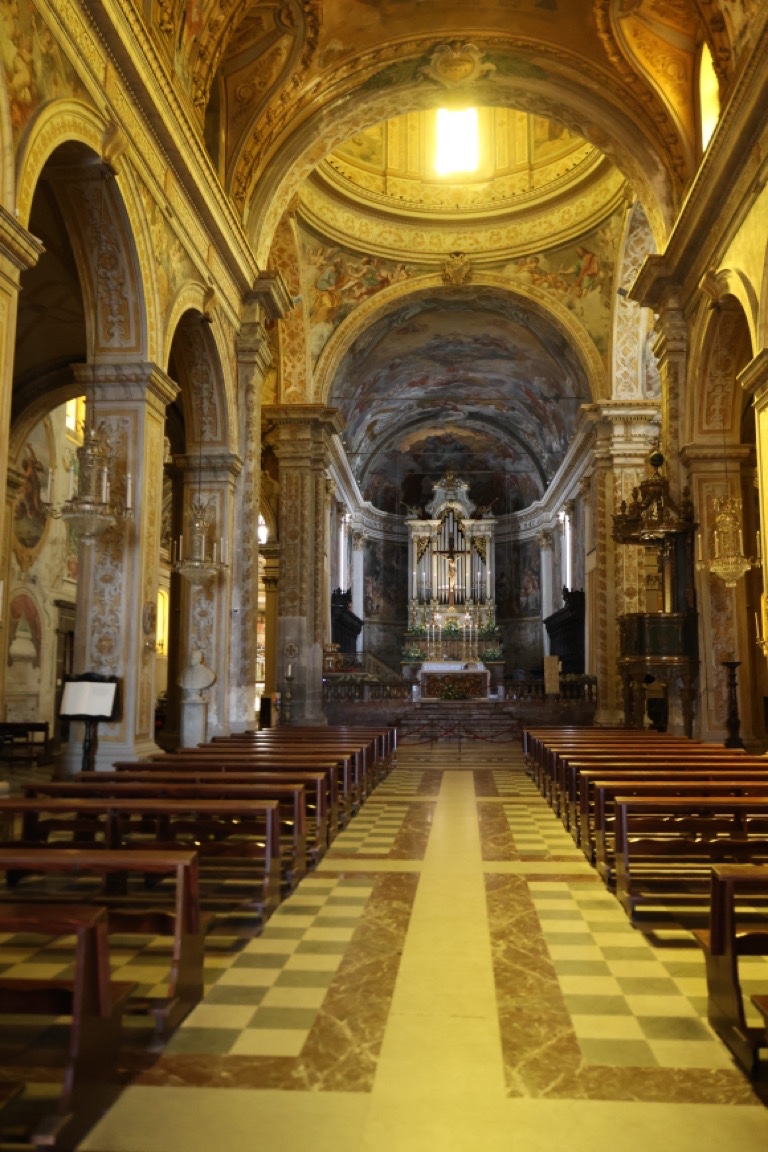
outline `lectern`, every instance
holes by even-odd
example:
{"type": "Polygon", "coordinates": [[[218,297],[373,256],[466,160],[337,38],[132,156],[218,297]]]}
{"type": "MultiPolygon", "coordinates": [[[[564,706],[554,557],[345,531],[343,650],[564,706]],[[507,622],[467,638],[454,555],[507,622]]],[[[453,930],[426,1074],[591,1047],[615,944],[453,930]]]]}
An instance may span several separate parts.
{"type": "Polygon", "coordinates": [[[101,721],[110,721],[117,718],[117,679],[113,677],[105,677],[95,673],[83,673],[78,676],[65,680],[60,711],[62,717],[83,722],[85,727],[82,751],[81,771],[92,770],[95,754],[97,724],[101,721]]]}

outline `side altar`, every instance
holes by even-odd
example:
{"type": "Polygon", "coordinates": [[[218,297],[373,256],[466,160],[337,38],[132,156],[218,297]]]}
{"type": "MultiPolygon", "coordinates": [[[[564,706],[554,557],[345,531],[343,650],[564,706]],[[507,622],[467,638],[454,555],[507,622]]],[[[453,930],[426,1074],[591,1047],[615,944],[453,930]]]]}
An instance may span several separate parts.
{"type": "Polygon", "coordinates": [[[468,496],[468,484],[449,472],[433,486],[433,500],[425,507],[426,517],[417,509],[408,509],[410,597],[402,663],[404,675],[419,682],[422,696],[448,698],[486,698],[492,689],[504,684],[504,666],[495,609],[495,521],[489,508],[477,508],[468,496]]]}

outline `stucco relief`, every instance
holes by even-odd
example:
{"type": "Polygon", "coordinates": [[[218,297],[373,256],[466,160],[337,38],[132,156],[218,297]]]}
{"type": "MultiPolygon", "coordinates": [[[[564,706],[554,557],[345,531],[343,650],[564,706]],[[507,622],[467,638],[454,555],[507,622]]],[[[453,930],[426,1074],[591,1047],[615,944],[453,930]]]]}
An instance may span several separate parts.
{"type": "Polygon", "coordinates": [[[312,301],[305,296],[296,236],[292,219],[286,216],[281,223],[276,233],[270,258],[270,268],[277,270],[282,274],[289,291],[297,302],[284,318],[279,326],[279,355],[274,360],[279,366],[279,386],[281,402],[300,403],[307,400],[308,360],[306,325],[311,315],[312,301]]]}
{"type": "MultiPolygon", "coordinates": [[[[614,395],[623,399],[655,394],[657,390],[658,372],[652,357],[650,362],[646,360],[645,341],[648,310],[643,309],[620,294],[616,302],[614,325],[613,367],[614,395]]],[[[620,287],[625,288],[632,284],[646,256],[654,250],[653,240],[645,213],[640,202],[636,201],[630,212],[625,243],[617,279],[620,287]]]]}
{"type": "Polygon", "coordinates": [[[280,616],[300,616],[305,603],[302,555],[306,517],[307,487],[309,476],[303,472],[281,468],[280,514],[280,541],[281,545],[280,560],[280,616]]]}

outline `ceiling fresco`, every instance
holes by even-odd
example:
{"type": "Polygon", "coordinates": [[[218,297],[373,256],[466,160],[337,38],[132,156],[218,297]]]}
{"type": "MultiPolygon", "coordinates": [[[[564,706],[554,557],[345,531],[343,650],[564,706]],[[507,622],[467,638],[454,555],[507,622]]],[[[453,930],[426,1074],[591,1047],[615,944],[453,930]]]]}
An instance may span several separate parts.
{"type": "Polygon", "coordinates": [[[517,511],[540,497],[561,463],[571,437],[579,405],[592,399],[582,369],[561,333],[543,317],[518,305],[513,296],[477,288],[417,295],[371,325],[344,357],[328,402],[343,413],[346,450],[364,498],[383,511],[404,515],[406,506],[421,507],[432,496],[432,485],[449,467],[469,482],[472,500],[482,505],[494,504],[497,511],[517,511]]]}

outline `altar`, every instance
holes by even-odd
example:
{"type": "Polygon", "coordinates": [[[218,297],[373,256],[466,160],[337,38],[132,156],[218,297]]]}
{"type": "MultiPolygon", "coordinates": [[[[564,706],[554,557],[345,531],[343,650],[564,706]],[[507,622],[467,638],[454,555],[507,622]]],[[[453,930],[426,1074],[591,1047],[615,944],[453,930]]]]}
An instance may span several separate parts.
{"type": "Polygon", "coordinates": [[[419,678],[421,699],[487,699],[490,694],[490,671],[481,663],[466,664],[456,661],[425,661],[421,666],[419,678]]]}

